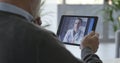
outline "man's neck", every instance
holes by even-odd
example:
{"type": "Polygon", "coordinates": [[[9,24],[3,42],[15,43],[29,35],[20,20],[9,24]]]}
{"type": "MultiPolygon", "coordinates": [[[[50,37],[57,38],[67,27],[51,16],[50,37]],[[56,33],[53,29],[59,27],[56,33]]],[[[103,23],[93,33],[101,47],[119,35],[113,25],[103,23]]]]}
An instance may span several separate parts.
{"type": "Polygon", "coordinates": [[[16,1],[10,0],[0,0],[0,2],[3,2],[11,4],[23,9],[28,12],[32,15],[32,11],[29,5],[30,3],[31,2],[27,1],[24,0],[24,2],[17,0],[16,1]]]}

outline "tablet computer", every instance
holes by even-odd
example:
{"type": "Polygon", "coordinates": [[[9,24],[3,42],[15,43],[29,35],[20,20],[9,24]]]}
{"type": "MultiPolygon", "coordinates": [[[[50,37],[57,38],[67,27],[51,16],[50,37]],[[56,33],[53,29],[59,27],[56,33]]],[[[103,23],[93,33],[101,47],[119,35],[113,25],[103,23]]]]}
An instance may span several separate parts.
{"type": "Polygon", "coordinates": [[[79,46],[81,43],[81,41],[85,35],[89,34],[91,31],[95,31],[96,26],[98,18],[97,16],[82,16],[68,15],[63,15],[61,18],[59,26],[57,31],[57,35],[60,41],[64,43],[64,44],[77,45],[79,46]]]}

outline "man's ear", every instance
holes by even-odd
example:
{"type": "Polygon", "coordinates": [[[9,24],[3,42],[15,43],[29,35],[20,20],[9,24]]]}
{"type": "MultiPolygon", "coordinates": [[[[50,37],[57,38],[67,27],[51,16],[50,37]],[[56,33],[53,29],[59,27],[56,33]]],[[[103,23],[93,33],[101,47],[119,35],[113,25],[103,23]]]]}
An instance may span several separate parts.
{"type": "Polygon", "coordinates": [[[37,17],[34,22],[35,24],[40,25],[42,24],[41,18],[39,17],[37,17]]]}

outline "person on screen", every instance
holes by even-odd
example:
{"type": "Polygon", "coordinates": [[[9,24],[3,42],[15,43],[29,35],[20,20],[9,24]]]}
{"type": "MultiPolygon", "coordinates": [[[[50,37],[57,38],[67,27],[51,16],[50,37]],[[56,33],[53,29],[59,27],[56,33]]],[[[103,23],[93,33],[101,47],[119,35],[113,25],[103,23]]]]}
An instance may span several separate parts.
{"type": "MultiPolygon", "coordinates": [[[[81,47],[81,56],[82,60],[80,60],[74,57],[64,46],[61,41],[59,41],[57,37],[51,32],[39,27],[35,26],[32,21],[36,20],[37,21],[41,21],[39,17],[37,19],[35,18],[34,17],[40,6],[39,4],[41,0],[0,0],[0,63],[102,63],[100,59],[95,53],[97,51],[99,44],[98,33],[94,32],[92,32],[83,39],[81,47]]],[[[34,22],[40,24],[42,24],[39,22],[34,22]]]]}
{"type": "Polygon", "coordinates": [[[83,22],[81,18],[77,18],[74,23],[74,25],[72,29],[70,29],[67,31],[63,40],[63,42],[75,43],[80,44],[80,42],[84,34],[82,28],[82,22],[83,22]]]}

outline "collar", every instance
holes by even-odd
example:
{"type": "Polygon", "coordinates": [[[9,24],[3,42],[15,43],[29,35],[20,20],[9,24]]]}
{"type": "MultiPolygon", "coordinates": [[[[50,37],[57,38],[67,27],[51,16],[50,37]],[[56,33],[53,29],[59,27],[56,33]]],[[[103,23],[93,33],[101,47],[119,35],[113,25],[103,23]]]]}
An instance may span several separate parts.
{"type": "Polygon", "coordinates": [[[12,13],[20,15],[24,17],[29,21],[31,22],[33,20],[33,16],[29,13],[23,9],[20,8],[14,5],[7,3],[0,2],[0,10],[3,11],[12,13]]]}

